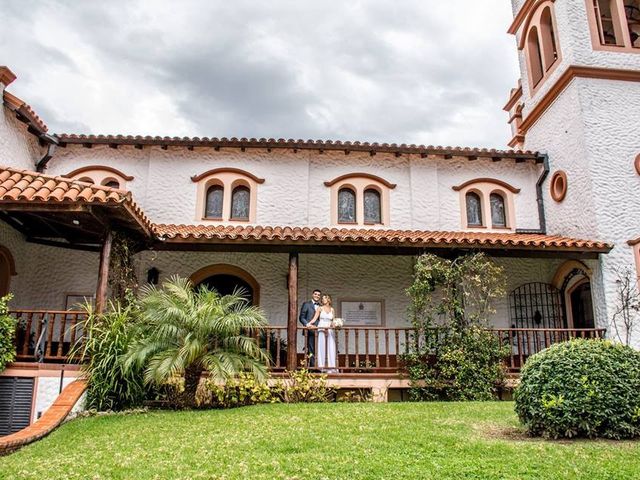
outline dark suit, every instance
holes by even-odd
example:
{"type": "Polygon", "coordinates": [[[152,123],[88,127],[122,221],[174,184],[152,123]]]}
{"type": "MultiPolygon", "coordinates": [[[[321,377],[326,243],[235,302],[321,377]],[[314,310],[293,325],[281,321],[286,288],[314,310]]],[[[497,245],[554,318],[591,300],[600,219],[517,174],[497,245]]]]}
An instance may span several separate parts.
{"type": "MultiPolygon", "coordinates": [[[[307,301],[302,304],[299,316],[299,320],[303,326],[307,326],[308,324],[313,318],[315,316],[316,308],[313,301],[307,301]]],[[[314,330],[306,330],[307,338],[307,346],[306,351],[309,358],[309,367],[315,367],[315,339],[316,335],[314,330]]]]}

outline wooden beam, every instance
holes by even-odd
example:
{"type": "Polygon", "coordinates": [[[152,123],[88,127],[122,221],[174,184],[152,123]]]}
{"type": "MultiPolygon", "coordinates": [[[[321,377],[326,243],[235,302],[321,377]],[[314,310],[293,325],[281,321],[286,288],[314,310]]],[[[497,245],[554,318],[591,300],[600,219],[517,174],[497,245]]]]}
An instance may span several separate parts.
{"type": "Polygon", "coordinates": [[[72,203],[53,204],[49,203],[4,203],[0,203],[0,210],[10,212],[89,212],[89,205],[80,205],[72,203]]]}
{"type": "Polygon", "coordinates": [[[63,248],[73,250],[86,251],[93,252],[97,252],[101,251],[101,247],[98,245],[85,244],[73,243],[66,243],[49,239],[44,239],[33,237],[27,237],[26,242],[43,245],[56,247],[57,248],[63,248]]]}
{"type": "Polygon", "coordinates": [[[98,281],[96,293],[96,313],[103,313],[106,304],[108,284],[109,268],[111,254],[111,250],[113,238],[112,231],[108,229],[102,247],[100,255],[100,260],[98,276],[98,281]]]}
{"type": "Polygon", "coordinates": [[[288,283],[288,311],[287,334],[287,369],[293,372],[297,367],[297,331],[298,301],[297,297],[298,285],[298,253],[289,253],[288,283]]]}

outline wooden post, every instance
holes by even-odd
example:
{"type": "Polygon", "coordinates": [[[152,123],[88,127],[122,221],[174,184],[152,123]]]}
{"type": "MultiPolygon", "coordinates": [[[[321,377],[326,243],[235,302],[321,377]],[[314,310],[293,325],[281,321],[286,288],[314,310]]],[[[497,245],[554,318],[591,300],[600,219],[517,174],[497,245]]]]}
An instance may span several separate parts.
{"type": "Polygon", "coordinates": [[[106,304],[108,284],[109,268],[112,244],[113,238],[111,229],[109,229],[106,234],[101,251],[96,294],[96,313],[103,313],[106,304]]]}
{"type": "Polygon", "coordinates": [[[295,370],[297,367],[297,333],[298,311],[298,301],[297,297],[298,287],[298,253],[290,253],[289,257],[288,280],[288,312],[287,335],[287,370],[295,370]]]}

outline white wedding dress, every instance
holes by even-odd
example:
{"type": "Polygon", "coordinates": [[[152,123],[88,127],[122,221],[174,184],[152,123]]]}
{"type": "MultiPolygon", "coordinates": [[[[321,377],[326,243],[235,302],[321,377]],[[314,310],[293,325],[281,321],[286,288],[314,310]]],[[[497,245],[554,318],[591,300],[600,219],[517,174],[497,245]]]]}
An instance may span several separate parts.
{"type": "Polygon", "coordinates": [[[317,355],[317,360],[316,364],[319,369],[327,373],[337,373],[336,364],[336,345],[335,330],[330,328],[333,318],[333,310],[327,313],[321,306],[321,310],[318,325],[318,343],[316,351],[317,355]]]}

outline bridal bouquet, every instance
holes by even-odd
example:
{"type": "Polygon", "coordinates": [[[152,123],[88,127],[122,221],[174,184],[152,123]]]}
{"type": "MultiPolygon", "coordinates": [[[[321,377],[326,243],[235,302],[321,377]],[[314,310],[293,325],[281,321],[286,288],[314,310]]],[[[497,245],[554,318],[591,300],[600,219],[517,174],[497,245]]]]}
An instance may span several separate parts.
{"type": "Polygon", "coordinates": [[[332,327],[335,328],[342,328],[344,325],[344,320],[341,318],[334,318],[332,322],[332,327]]]}

